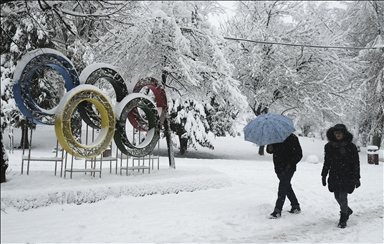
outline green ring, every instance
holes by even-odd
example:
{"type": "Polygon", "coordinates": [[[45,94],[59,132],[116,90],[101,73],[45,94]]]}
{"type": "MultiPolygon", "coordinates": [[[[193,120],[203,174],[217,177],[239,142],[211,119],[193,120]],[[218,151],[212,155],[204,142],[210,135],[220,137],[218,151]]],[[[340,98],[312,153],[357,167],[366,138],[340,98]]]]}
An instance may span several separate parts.
{"type": "Polygon", "coordinates": [[[133,156],[138,157],[146,156],[152,152],[160,138],[160,118],[156,107],[149,98],[143,94],[139,93],[134,93],[129,95],[120,102],[116,107],[117,122],[116,123],[116,132],[114,136],[114,140],[116,145],[122,153],[133,156]],[[147,118],[148,122],[148,130],[146,138],[139,146],[132,145],[129,140],[127,136],[125,127],[127,121],[128,115],[134,108],[139,108],[143,110],[147,118]]]}

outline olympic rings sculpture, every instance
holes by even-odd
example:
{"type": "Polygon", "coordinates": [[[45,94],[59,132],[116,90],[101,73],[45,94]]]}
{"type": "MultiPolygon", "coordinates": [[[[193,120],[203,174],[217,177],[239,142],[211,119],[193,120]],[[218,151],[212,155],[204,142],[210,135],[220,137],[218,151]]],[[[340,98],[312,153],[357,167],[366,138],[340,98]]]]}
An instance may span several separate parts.
{"type": "Polygon", "coordinates": [[[54,125],[56,137],[63,149],[74,156],[86,158],[98,156],[106,150],[113,139],[117,147],[122,153],[134,156],[144,156],[149,154],[155,147],[160,137],[160,128],[165,119],[168,108],[166,94],[161,84],[155,78],[146,78],[139,80],[133,89],[133,93],[129,94],[125,81],[113,65],[98,63],[87,66],[79,76],[71,61],[60,52],[47,48],[28,52],[18,63],[14,73],[14,83],[13,90],[16,104],[23,115],[28,119],[37,124],[54,125]],[[62,77],[65,83],[66,92],[60,100],[58,105],[48,110],[42,108],[35,102],[31,92],[31,81],[37,71],[43,67],[50,67],[56,70],[62,77]],[[77,109],[83,121],[89,126],[100,131],[95,141],[88,145],[80,144],[72,134],[71,119],[77,109]],[[126,123],[127,119],[136,130],[147,132],[145,140],[138,145],[131,144],[126,133],[126,123]],[[116,103],[115,108],[105,94],[93,84],[100,80],[109,82],[115,91],[116,103]],[[148,95],[139,92],[145,87],[152,91],[156,101],[156,105],[148,95]]]}

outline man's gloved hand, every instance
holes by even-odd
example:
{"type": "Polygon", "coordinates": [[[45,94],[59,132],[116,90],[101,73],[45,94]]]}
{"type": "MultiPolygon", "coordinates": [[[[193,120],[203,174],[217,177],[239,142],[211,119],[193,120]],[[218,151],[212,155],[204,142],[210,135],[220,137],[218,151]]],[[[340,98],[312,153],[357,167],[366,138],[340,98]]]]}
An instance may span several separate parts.
{"type": "Polygon", "coordinates": [[[325,186],[326,186],[326,178],[324,175],[322,178],[322,185],[325,186]]]}
{"type": "Polygon", "coordinates": [[[359,179],[355,179],[354,182],[355,187],[358,188],[360,187],[361,183],[359,179]]]}

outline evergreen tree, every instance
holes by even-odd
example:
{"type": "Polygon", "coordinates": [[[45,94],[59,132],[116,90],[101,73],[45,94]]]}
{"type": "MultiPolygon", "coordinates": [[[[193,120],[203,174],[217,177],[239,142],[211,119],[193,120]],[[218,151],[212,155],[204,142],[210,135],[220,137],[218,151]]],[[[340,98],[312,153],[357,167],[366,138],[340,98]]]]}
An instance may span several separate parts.
{"type": "Polygon", "coordinates": [[[196,144],[212,149],[214,148],[206,134],[208,133],[209,127],[203,105],[196,101],[191,99],[190,100],[178,99],[172,101],[172,105],[169,114],[170,112],[171,129],[175,132],[179,139],[180,151],[181,154],[185,154],[187,150],[188,146],[192,147],[196,149],[196,144]]]}

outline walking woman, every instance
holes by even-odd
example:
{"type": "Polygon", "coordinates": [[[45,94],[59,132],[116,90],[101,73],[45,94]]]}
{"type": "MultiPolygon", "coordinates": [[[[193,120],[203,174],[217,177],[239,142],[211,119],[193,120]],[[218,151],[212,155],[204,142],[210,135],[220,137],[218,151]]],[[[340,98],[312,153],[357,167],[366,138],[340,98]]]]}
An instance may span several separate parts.
{"type": "Polygon", "coordinates": [[[351,194],[354,190],[360,186],[360,165],[358,151],[354,143],[352,143],[353,135],[349,132],[344,124],[338,124],[327,130],[327,137],[329,142],[325,145],[324,164],[321,174],[323,187],[327,185],[326,178],[329,172],[328,183],[328,187],[329,191],[334,193],[334,197],[340,206],[340,219],[338,227],[345,228],[350,215],[354,212],[352,210],[348,205],[348,194],[351,194]]]}

